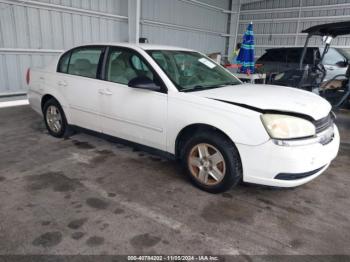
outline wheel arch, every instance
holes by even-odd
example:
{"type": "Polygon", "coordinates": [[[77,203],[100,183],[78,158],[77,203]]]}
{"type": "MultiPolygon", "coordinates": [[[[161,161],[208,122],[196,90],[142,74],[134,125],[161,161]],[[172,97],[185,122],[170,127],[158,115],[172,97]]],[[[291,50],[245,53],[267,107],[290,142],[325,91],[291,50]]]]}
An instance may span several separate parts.
{"type": "Polygon", "coordinates": [[[49,94],[45,94],[42,98],[41,101],[41,110],[43,111],[45,103],[49,100],[52,99],[54,99],[59,103],[58,99],[54,97],[55,96],[49,94]]]}
{"type": "Polygon", "coordinates": [[[47,93],[48,94],[43,95],[41,99],[41,110],[44,115],[43,109],[45,104],[48,100],[53,99],[57,101],[61,107],[65,115],[67,122],[70,123],[72,122],[71,116],[69,110],[69,108],[65,106],[66,105],[62,103],[62,100],[64,99],[60,99],[55,95],[47,93]]]}
{"type": "Polygon", "coordinates": [[[178,134],[175,141],[175,157],[179,159],[181,158],[182,150],[184,144],[190,136],[190,135],[195,133],[201,130],[203,131],[206,130],[211,130],[216,132],[220,134],[224,137],[228,139],[233,145],[235,143],[234,142],[225,132],[218,128],[214,126],[208,124],[200,123],[194,123],[196,124],[191,124],[181,129],[181,130],[178,134]]]}

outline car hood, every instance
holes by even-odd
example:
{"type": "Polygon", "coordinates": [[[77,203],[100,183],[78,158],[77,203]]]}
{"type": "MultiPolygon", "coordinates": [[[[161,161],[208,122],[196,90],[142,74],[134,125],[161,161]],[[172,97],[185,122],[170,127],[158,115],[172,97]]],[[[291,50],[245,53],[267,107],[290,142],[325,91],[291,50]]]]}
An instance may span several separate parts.
{"type": "Polygon", "coordinates": [[[328,115],[331,109],[331,105],[324,99],[314,93],[293,88],[273,85],[241,84],[243,85],[237,85],[194,92],[191,92],[191,94],[211,99],[219,100],[223,102],[233,103],[253,110],[270,110],[302,114],[310,116],[315,120],[318,120],[328,115]]]}

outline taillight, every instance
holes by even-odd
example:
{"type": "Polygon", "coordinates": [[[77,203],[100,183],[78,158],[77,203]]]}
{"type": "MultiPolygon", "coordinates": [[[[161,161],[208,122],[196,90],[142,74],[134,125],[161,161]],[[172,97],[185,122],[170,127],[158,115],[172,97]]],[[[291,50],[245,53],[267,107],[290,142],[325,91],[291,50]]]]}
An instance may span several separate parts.
{"type": "Polygon", "coordinates": [[[26,74],[26,82],[28,86],[30,82],[30,68],[28,68],[26,74]]]}

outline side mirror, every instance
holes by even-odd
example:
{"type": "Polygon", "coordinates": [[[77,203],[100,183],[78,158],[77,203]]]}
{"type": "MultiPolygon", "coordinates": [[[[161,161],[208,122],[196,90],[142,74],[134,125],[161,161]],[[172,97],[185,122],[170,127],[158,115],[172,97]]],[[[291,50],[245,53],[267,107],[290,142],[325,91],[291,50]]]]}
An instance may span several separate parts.
{"type": "Polygon", "coordinates": [[[140,76],[142,77],[137,77],[129,81],[128,86],[132,88],[144,89],[149,90],[156,91],[160,91],[160,86],[158,85],[153,81],[147,77],[145,76],[140,76]]]}
{"type": "Polygon", "coordinates": [[[343,68],[348,66],[348,63],[345,61],[340,61],[336,63],[337,66],[343,68]]]}

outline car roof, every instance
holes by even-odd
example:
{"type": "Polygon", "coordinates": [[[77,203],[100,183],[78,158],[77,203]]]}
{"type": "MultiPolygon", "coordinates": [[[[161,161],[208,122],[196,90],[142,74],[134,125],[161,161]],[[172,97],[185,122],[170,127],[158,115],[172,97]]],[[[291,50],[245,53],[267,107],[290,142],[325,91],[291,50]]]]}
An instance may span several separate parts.
{"type": "Polygon", "coordinates": [[[139,48],[145,50],[168,50],[185,51],[194,52],[194,50],[189,49],[181,47],[171,46],[163,45],[145,44],[141,44],[122,42],[106,42],[102,43],[93,43],[81,46],[88,46],[99,45],[108,46],[125,47],[134,49],[138,49],[139,48]]]}

